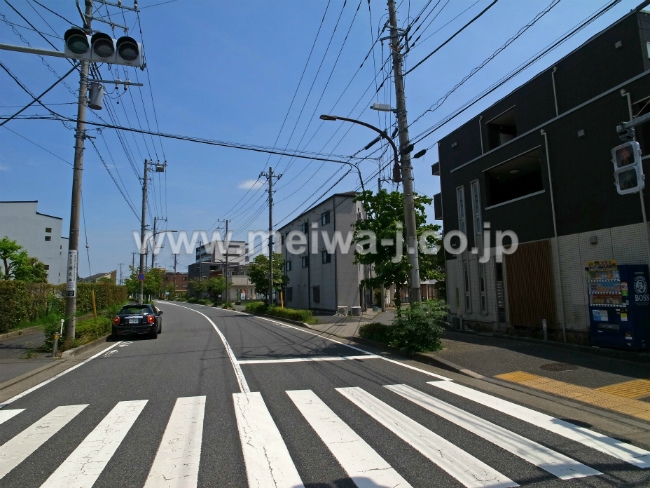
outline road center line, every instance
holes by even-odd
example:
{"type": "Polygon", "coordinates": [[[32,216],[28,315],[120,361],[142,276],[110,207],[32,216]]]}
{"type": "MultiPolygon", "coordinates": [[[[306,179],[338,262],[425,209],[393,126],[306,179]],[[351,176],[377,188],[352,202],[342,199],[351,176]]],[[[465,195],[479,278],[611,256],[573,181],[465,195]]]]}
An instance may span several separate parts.
{"type": "Polygon", "coordinates": [[[250,393],[250,389],[248,385],[242,370],[230,346],[225,337],[212,320],[206,315],[198,311],[191,308],[169,302],[165,303],[190,310],[202,316],[207,320],[208,320],[222,341],[226,350],[234,370],[240,389],[242,393],[250,393]]]}
{"type": "Polygon", "coordinates": [[[238,364],[264,364],[283,363],[306,362],[331,361],[357,360],[370,359],[376,359],[381,357],[377,355],[359,355],[355,356],[342,356],[320,357],[306,357],[294,358],[272,359],[262,359],[238,360],[238,364]]]}

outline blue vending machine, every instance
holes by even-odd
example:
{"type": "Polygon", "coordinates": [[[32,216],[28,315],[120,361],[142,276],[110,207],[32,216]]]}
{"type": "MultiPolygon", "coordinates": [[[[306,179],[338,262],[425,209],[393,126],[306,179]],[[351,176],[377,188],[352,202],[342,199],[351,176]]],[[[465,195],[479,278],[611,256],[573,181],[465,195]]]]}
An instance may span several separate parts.
{"type": "Polygon", "coordinates": [[[587,263],[591,340],[592,344],[598,346],[642,350],[650,348],[650,295],[648,265],[619,265],[614,261],[594,261],[587,263]]]}

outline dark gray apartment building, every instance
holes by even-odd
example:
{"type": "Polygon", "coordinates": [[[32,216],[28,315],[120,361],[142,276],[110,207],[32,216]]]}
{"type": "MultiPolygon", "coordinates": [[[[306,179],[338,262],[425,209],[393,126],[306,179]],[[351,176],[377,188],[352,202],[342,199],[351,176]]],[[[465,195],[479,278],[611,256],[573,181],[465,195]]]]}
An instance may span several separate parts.
{"type": "MultiPolygon", "coordinates": [[[[440,177],[442,192],[434,197],[436,217],[443,220],[444,233],[458,229],[468,236],[468,249],[461,254],[446,254],[448,299],[454,323],[469,323],[478,328],[529,332],[540,329],[545,318],[552,338],[588,343],[589,315],[585,263],[596,260],[613,260],[621,264],[647,264],[649,260],[640,194],[619,195],[615,186],[611,150],[621,143],[616,128],[618,124],[650,112],[650,14],[638,8],[439,141],[439,163],[433,164],[432,173],[440,177]],[[520,243],[517,251],[497,263],[494,257],[484,264],[470,250],[483,245],[497,231],[514,230],[520,243]]],[[[650,123],[635,130],[645,158],[650,157],[650,123]]],[[[650,188],[645,189],[645,205],[650,211],[650,188]]],[[[650,164],[644,160],[644,174],[650,173],[650,164]]]]}

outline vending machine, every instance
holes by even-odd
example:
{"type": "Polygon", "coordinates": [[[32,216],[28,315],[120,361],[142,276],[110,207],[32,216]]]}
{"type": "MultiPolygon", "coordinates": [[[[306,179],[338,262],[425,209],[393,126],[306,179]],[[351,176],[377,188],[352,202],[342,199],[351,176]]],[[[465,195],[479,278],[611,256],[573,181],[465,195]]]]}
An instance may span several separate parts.
{"type": "Polygon", "coordinates": [[[592,344],[598,346],[624,348],[634,350],[650,349],[650,297],[648,265],[617,265],[616,261],[609,261],[593,261],[587,263],[590,323],[591,339],[592,344]]]}

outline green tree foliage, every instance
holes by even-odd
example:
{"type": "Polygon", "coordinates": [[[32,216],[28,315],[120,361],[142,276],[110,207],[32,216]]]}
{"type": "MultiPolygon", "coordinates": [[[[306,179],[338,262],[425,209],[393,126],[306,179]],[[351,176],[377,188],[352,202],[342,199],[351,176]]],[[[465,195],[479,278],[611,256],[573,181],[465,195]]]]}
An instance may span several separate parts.
{"type": "MultiPolygon", "coordinates": [[[[373,266],[376,277],[364,280],[364,285],[375,288],[408,282],[410,266],[408,259],[406,241],[406,231],[404,223],[404,200],[402,192],[388,192],[384,190],[377,193],[366,191],[358,195],[355,200],[361,202],[367,216],[365,220],[358,220],[354,225],[354,243],[365,249],[360,253],[358,247],[355,251],[355,262],[373,266]],[[380,245],[382,239],[396,240],[400,228],[403,254],[399,261],[393,262],[397,247],[380,245]],[[372,232],[376,237],[376,252],[370,252],[370,242],[365,232],[372,232]]],[[[429,253],[419,251],[420,280],[444,280],[444,269],[438,265],[439,259],[433,251],[440,245],[439,232],[441,226],[428,223],[424,205],[432,204],[432,199],[425,196],[414,194],[414,199],[416,214],[416,229],[418,242],[426,231],[426,248],[429,253]]]]}
{"type": "MultiPolygon", "coordinates": [[[[269,289],[269,261],[267,256],[263,255],[257,255],[249,266],[248,271],[249,280],[255,285],[256,292],[261,294],[268,295],[269,289]]],[[[279,290],[289,282],[289,278],[283,274],[283,268],[284,260],[281,254],[274,252],[273,263],[273,286],[274,290],[279,290]]]]}
{"type": "MultiPolygon", "coordinates": [[[[163,280],[165,270],[158,268],[154,268],[145,272],[145,277],[143,285],[143,292],[145,296],[149,295],[153,297],[156,297],[164,291],[163,280]]],[[[140,283],[138,279],[139,269],[132,266],[130,266],[131,275],[125,279],[125,285],[130,295],[136,296],[139,292],[140,283]]]]}
{"type": "Polygon", "coordinates": [[[5,280],[13,280],[30,282],[47,283],[47,271],[44,264],[34,257],[30,257],[24,249],[17,243],[9,239],[5,236],[0,241],[0,259],[2,266],[2,270],[0,270],[0,276],[5,280]]]}
{"type": "Polygon", "coordinates": [[[222,276],[218,276],[207,279],[205,287],[207,291],[211,294],[214,299],[219,294],[225,289],[225,278],[222,276]]]}

